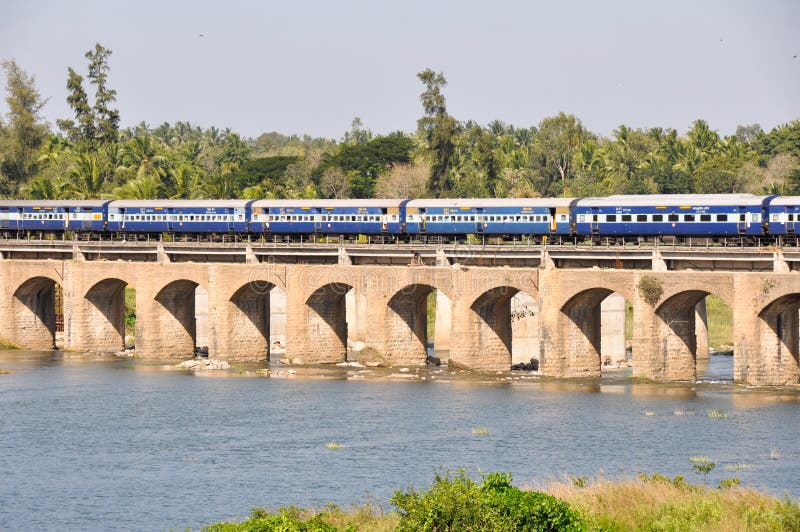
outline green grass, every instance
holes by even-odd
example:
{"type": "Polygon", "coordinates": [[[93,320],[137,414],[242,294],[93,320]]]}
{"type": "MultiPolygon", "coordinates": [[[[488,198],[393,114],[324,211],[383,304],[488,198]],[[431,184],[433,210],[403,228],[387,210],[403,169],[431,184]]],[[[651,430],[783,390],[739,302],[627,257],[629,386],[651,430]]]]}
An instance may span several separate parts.
{"type": "Polygon", "coordinates": [[[10,341],[0,338],[0,350],[13,350],[20,349],[22,348],[18,345],[10,341]]]}
{"type": "Polygon", "coordinates": [[[435,335],[434,337],[435,329],[436,307],[436,290],[432,290],[427,297],[427,335],[428,341],[435,340],[435,335]]]}
{"type": "Polygon", "coordinates": [[[719,298],[713,295],[706,296],[706,307],[709,341],[709,346],[718,350],[722,345],[729,346],[733,345],[733,318],[732,309],[728,306],[719,298]]]}
{"type": "Polygon", "coordinates": [[[126,335],[134,335],[136,316],[136,292],[134,288],[128,286],[125,289],[125,325],[126,335]]]}

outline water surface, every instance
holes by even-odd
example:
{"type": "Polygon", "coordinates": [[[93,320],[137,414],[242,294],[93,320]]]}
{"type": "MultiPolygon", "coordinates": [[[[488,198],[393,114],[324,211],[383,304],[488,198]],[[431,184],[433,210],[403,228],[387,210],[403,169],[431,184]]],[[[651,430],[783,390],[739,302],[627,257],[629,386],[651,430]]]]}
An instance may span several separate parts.
{"type": "Polygon", "coordinates": [[[167,363],[60,353],[0,352],[0,366],[13,372],[0,377],[0,529],[180,529],[245,516],[253,506],[272,508],[290,504],[319,507],[330,501],[346,506],[370,500],[385,505],[395,489],[428,484],[438,467],[511,472],[517,484],[533,486],[566,476],[626,476],[655,471],[701,481],[690,469],[689,456],[706,455],[718,464],[708,481],[715,484],[724,476],[739,476],[744,484],[800,497],[800,392],[791,389],[750,388],[723,382],[732,375],[732,357],[714,356],[697,384],[661,384],[633,382],[624,371],[608,372],[595,381],[556,381],[518,372],[478,376],[435,368],[417,371],[298,368],[296,375],[274,365],[272,379],[240,376],[247,367],[200,375],[165,368],[167,363]],[[706,412],[723,409],[726,419],[710,419],[706,412]],[[336,451],[325,448],[331,440],[346,446],[336,451]],[[489,430],[488,437],[472,434],[480,426],[489,430]],[[746,469],[730,471],[736,464],[745,464],[746,469]]]}

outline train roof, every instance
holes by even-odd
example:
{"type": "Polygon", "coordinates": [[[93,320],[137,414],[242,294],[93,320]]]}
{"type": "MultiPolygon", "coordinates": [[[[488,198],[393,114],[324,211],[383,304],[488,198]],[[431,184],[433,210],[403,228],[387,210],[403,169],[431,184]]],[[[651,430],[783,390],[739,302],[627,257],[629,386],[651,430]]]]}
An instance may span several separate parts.
{"type": "Polygon", "coordinates": [[[779,196],[770,201],[770,205],[780,205],[795,206],[800,205],[800,196],[779,196]]]}
{"type": "Polygon", "coordinates": [[[575,198],[462,198],[457,199],[418,199],[409,201],[406,207],[442,207],[461,207],[465,208],[486,207],[567,207],[575,198]]]}
{"type": "Polygon", "coordinates": [[[19,207],[100,207],[109,202],[109,200],[0,200],[0,206],[19,207]]]}
{"type": "Polygon", "coordinates": [[[405,200],[397,199],[324,199],[302,200],[287,200],[257,200],[251,205],[255,208],[288,207],[310,208],[315,207],[328,208],[357,207],[398,207],[405,200]]]}
{"type": "Polygon", "coordinates": [[[583,207],[602,206],[742,206],[761,205],[765,197],[751,194],[661,194],[659,195],[614,195],[606,197],[597,197],[581,198],[576,205],[583,207]]]}
{"type": "Polygon", "coordinates": [[[161,208],[243,208],[253,200],[181,200],[112,200],[108,207],[119,208],[140,208],[144,207],[161,208]]]}

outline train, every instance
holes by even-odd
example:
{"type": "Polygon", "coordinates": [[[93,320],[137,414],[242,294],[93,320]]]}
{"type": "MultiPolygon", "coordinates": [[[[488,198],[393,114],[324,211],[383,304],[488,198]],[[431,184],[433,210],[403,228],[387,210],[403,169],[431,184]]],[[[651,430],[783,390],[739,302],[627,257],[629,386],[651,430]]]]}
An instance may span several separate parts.
{"type": "Polygon", "coordinates": [[[754,242],[769,239],[787,239],[796,242],[800,223],[800,196],[737,194],[678,194],[674,195],[615,195],[604,197],[563,198],[419,199],[199,200],[0,200],[0,232],[5,236],[71,232],[89,237],[115,235],[122,239],[156,234],[189,235],[216,237],[227,235],[280,239],[365,236],[391,241],[434,238],[456,240],[470,236],[494,239],[527,238],[537,242],[557,242],[607,239],[615,241],[676,238],[737,239],[754,242]]]}

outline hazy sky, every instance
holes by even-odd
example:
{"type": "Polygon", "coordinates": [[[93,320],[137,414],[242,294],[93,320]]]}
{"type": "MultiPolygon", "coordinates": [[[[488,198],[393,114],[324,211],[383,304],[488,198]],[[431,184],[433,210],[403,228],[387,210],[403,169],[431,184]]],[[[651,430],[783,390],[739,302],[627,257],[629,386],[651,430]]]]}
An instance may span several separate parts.
{"type": "Polygon", "coordinates": [[[50,100],[43,113],[49,122],[69,116],[65,87],[68,65],[85,75],[86,61],[83,54],[98,42],[112,50],[110,85],[117,90],[123,126],[184,120],[203,126],[229,127],[249,137],[268,131],[340,138],[356,115],[375,133],[414,129],[421,110],[418,97],[422,87],[414,74],[428,67],[443,72],[449,83],[445,90],[449,113],[461,120],[472,119],[484,124],[496,119],[527,127],[561,111],[577,115],[590,130],[607,135],[621,122],[634,127],[674,127],[683,132],[695,118],[704,118],[724,135],[734,132],[737,124],[760,123],[765,129],[800,117],[800,0],[542,1],[317,1],[289,2],[105,0],[76,1],[0,0],[0,58],[13,59],[35,77],[39,91],[50,100]]]}

